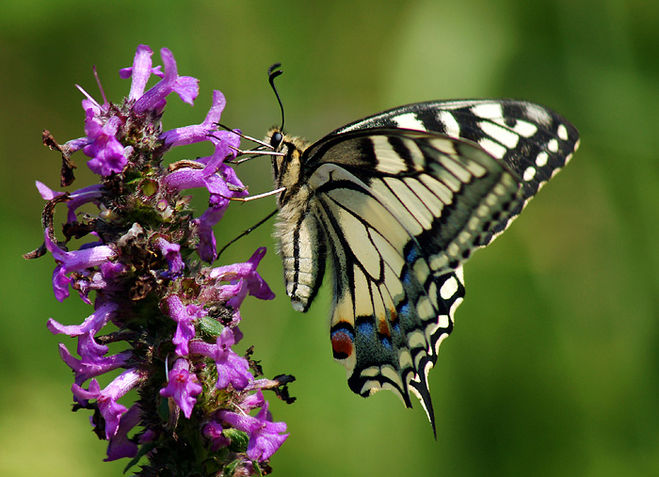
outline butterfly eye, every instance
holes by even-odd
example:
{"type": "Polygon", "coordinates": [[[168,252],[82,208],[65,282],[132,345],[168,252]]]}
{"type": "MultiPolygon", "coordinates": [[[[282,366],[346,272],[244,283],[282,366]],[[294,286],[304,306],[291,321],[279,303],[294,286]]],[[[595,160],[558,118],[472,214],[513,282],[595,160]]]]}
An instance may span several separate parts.
{"type": "Polygon", "coordinates": [[[281,144],[283,140],[283,135],[279,132],[275,132],[271,137],[270,141],[270,145],[276,150],[278,149],[281,144]]]}

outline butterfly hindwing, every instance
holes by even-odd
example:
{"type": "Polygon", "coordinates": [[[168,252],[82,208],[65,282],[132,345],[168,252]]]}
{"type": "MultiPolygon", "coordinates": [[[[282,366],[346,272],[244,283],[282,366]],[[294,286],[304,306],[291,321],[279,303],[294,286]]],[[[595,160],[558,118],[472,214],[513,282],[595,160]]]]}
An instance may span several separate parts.
{"type": "MultiPolygon", "coordinates": [[[[436,363],[439,344],[452,330],[454,313],[464,294],[461,270],[440,276],[432,273],[428,262],[414,241],[404,234],[405,230],[400,227],[393,227],[381,233],[369,223],[369,215],[355,216],[350,208],[355,199],[353,194],[338,189],[319,200],[322,204],[319,216],[327,235],[334,278],[334,300],[330,332],[334,357],[346,367],[350,389],[363,396],[368,396],[381,389],[393,390],[410,408],[410,390],[418,396],[434,426],[434,419],[427,381],[427,372],[436,363]]],[[[376,199],[362,197],[359,201],[372,202],[371,213],[377,213],[376,199]]],[[[379,213],[389,214],[380,208],[379,213]]]]}

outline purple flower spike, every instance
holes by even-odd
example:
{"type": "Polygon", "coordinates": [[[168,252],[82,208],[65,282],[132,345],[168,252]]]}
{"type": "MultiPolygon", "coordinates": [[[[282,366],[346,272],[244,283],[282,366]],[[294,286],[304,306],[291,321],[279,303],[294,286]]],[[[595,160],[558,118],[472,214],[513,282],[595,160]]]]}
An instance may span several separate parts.
{"type": "Polygon", "coordinates": [[[75,383],[80,385],[90,378],[95,377],[123,366],[127,364],[132,355],[132,351],[125,351],[115,355],[103,358],[90,360],[76,359],[68,350],[65,345],[59,343],[59,350],[62,360],[75,372],[75,383]]]}
{"type": "Polygon", "coordinates": [[[230,384],[237,390],[243,389],[254,379],[249,370],[249,365],[246,359],[236,354],[231,348],[237,341],[231,328],[225,327],[222,331],[216,342],[217,348],[214,358],[218,371],[218,378],[216,386],[219,390],[225,388],[230,384]]]}
{"type": "Polygon", "coordinates": [[[266,300],[273,299],[275,295],[263,279],[256,270],[257,267],[266,252],[266,248],[262,247],[255,251],[251,258],[246,263],[217,267],[210,272],[210,277],[219,281],[229,281],[233,284],[223,286],[220,294],[232,297],[226,302],[235,309],[238,309],[245,297],[249,294],[258,298],[266,300]]]}
{"type": "Polygon", "coordinates": [[[247,456],[251,459],[257,461],[263,461],[269,459],[279,448],[287,438],[289,434],[284,434],[287,428],[285,422],[271,422],[271,417],[268,411],[268,403],[266,402],[260,412],[254,417],[246,415],[242,415],[228,411],[220,411],[219,415],[221,419],[236,428],[248,433],[249,438],[249,442],[247,450],[247,456]]]}
{"type": "MultiPolygon", "coordinates": [[[[198,125],[187,126],[170,130],[163,133],[161,137],[166,148],[175,146],[186,145],[198,142],[209,140],[209,135],[217,130],[217,126],[226,103],[224,95],[219,90],[214,90],[212,104],[210,109],[204,121],[198,125]]],[[[224,131],[227,133],[227,137],[232,136],[239,139],[238,135],[224,131]]]]}
{"type": "Polygon", "coordinates": [[[120,69],[120,78],[124,78],[132,77],[131,87],[128,98],[131,102],[140,98],[143,94],[147,83],[150,77],[154,72],[152,65],[152,58],[153,51],[146,45],[141,44],[137,48],[132,67],[120,69]]]}
{"type": "Polygon", "coordinates": [[[98,383],[95,379],[90,380],[90,385],[88,391],[76,384],[72,384],[72,390],[75,397],[82,400],[96,399],[99,410],[105,421],[106,438],[109,439],[117,433],[121,415],[127,411],[126,407],[115,402],[138,384],[143,378],[142,374],[138,371],[134,369],[129,369],[113,380],[102,392],[98,383]]]}
{"type": "Polygon", "coordinates": [[[255,393],[247,396],[240,404],[240,408],[246,413],[247,413],[253,409],[264,406],[265,400],[262,392],[260,389],[255,393]]]}
{"type": "Polygon", "coordinates": [[[125,149],[115,136],[121,124],[121,119],[116,116],[111,117],[104,125],[99,124],[94,112],[88,108],[85,131],[91,142],[83,148],[83,152],[88,156],[92,158],[87,164],[91,171],[105,177],[113,173],[118,173],[122,172],[127,163],[126,153],[125,149]]]}
{"type": "Polygon", "coordinates": [[[24,256],[31,259],[49,252],[55,261],[51,283],[57,300],[62,301],[75,290],[83,302],[93,307],[86,318],[67,325],[48,318],[47,326],[51,333],[75,338],[77,348],[59,343],[59,356],[75,375],[72,390],[75,409],[91,409],[95,434],[108,441],[106,461],[139,456],[128,464],[126,472],[139,461],[139,475],[219,475],[231,469],[235,476],[260,475],[269,465],[263,464],[287,437],[285,423],[272,423],[262,391],[273,390],[288,403],[293,401],[286,387],[294,378],[287,375],[268,380],[257,361],[252,361],[253,347],[247,344],[248,351],[240,356],[234,349],[244,336],[237,326],[242,319],[239,307],[247,295],[268,299],[275,296],[256,270],[266,250],[260,247],[247,262],[214,268],[200,266],[200,259],[211,263],[218,257],[213,229],[233,200],[249,194],[230,163],[240,144],[240,130],[219,130],[219,122],[227,101],[222,93],[214,89],[210,108],[201,124],[177,127],[164,132],[162,120],[169,95],[176,93],[182,101],[192,105],[199,93],[199,80],[179,74],[174,56],[167,48],[160,49],[163,66],[153,66],[151,47],[139,44],[130,67],[119,70],[120,78],[131,78],[130,94],[116,103],[105,92],[95,71],[102,102],[82,89],[85,136],[61,144],[45,130],[42,143],[63,156],[60,183],[68,188],[74,180],[72,154],[80,150],[89,157],[88,165],[97,176],[96,184],[61,193],[37,181],[37,191],[46,202],[42,216],[44,245],[24,256]],[[169,154],[173,147],[205,142],[211,154],[194,160],[173,160],[169,154]],[[186,189],[207,189],[209,196],[207,209],[195,213],[186,189]],[[64,205],[68,208],[65,222],[56,208],[64,205]],[[60,243],[55,235],[61,231],[66,240],[60,243]],[[172,363],[172,369],[165,373],[166,363],[172,363]]]}
{"type": "Polygon", "coordinates": [[[195,337],[194,321],[200,314],[201,308],[194,305],[185,306],[177,295],[172,295],[165,300],[169,309],[169,314],[172,319],[177,322],[177,329],[172,341],[176,346],[176,354],[179,356],[185,356],[189,354],[189,349],[188,345],[190,340],[195,337]]]}
{"type": "MultiPolygon", "coordinates": [[[[67,223],[71,223],[76,221],[76,216],[75,211],[81,206],[86,203],[92,202],[96,202],[102,197],[102,185],[98,184],[86,187],[85,187],[69,194],[69,200],[66,202],[68,209],[67,223]]],[[[54,191],[41,182],[36,180],[36,186],[42,198],[48,201],[65,194],[62,192],[54,191]]]]}
{"type": "MultiPolygon", "coordinates": [[[[214,261],[217,255],[216,241],[213,230],[213,226],[220,221],[223,216],[226,209],[226,206],[222,207],[212,207],[206,210],[199,219],[194,220],[197,225],[199,238],[200,242],[197,250],[202,260],[211,263],[214,261]]],[[[227,207],[229,201],[227,200],[227,207]]]]}
{"type": "Polygon", "coordinates": [[[164,65],[165,73],[163,78],[159,82],[140,97],[136,102],[133,109],[136,113],[141,114],[149,110],[157,112],[161,111],[164,107],[166,103],[165,97],[174,91],[178,77],[178,73],[175,60],[170,50],[166,48],[161,48],[161,55],[164,65]]]}
{"type": "Polygon", "coordinates": [[[203,433],[206,437],[210,439],[212,443],[212,450],[216,451],[221,448],[229,445],[231,441],[222,434],[223,428],[219,422],[215,421],[212,421],[204,426],[203,433]]]}
{"type": "Polygon", "coordinates": [[[43,199],[49,201],[59,196],[64,195],[64,192],[58,192],[54,191],[40,181],[35,181],[37,190],[43,199]]]}
{"type": "Polygon", "coordinates": [[[164,397],[168,397],[172,398],[179,408],[182,410],[185,417],[189,419],[196,401],[194,397],[202,392],[202,388],[198,383],[197,376],[189,371],[189,364],[186,359],[178,358],[168,376],[168,383],[166,387],[160,390],[160,395],[164,397]]]}
{"type": "Polygon", "coordinates": [[[193,105],[196,98],[197,98],[199,90],[199,80],[193,77],[185,76],[179,76],[176,81],[173,89],[179,96],[182,101],[188,104],[193,105]]]}
{"type": "Polygon", "coordinates": [[[78,271],[99,266],[105,262],[115,257],[116,253],[109,246],[101,245],[87,248],[76,251],[67,252],[63,250],[51,240],[47,229],[44,234],[44,239],[47,250],[50,251],[53,256],[64,268],[67,272],[78,271]]]}
{"type": "Polygon", "coordinates": [[[138,448],[136,444],[128,438],[128,432],[136,426],[139,422],[141,409],[139,405],[135,404],[122,415],[120,420],[119,427],[115,435],[111,437],[107,451],[107,457],[104,461],[111,461],[126,457],[133,457],[137,454],[138,448]]]}
{"type": "Polygon", "coordinates": [[[252,375],[249,371],[249,364],[247,360],[234,352],[231,348],[237,341],[236,336],[231,328],[225,327],[217,338],[215,345],[199,341],[194,341],[190,343],[190,352],[194,354],[198,354],[210,357],[215,361],[218,377],[216,384],[216,389],[225,389],[230,383],[235,390],[242,390],[254,379],[252,375]]]}
{"type": "Polygon", "coordinates": [[[157,238],[156,244],[162,255],[166,260],[168,264],[169,270],[166,275],[169,277],[176,277],[180,275],[184,268],[184,264],[180,254],[180,245],[171,243],[163,238],[157,238]]]}
{"type": "Polygon", "coordinates": [[[47,325],[49,330],[54,334],[65,334],[69,336],[79,336],[91,332],[92,335],[96,333],[109,322],[112,315],[117,309],[117,304],[105,304],[93,313],[80,325],[63,325],[53,319],[49,319],[47,325]]]}

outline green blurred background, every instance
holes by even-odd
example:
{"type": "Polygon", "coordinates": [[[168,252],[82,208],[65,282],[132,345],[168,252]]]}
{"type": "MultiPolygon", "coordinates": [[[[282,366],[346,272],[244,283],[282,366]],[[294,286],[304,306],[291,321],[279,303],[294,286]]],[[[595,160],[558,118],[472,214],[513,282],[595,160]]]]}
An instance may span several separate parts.
{"type": "MultiPolygon", "coordinates": [[[[117,476],[125,462],[103,463],[105,444],[93,437],[86,412],[70,413],[72,373],[57,357],[57,338],[45,329],[47,317],[78,324],[90,311],[73,296],[62,305],[55,301],[50,284],[51,257],[25,263],[20,255],[41,243],[40,211],[43,204],[33,185],[36,178],[57,189],[59,157],[40,145],[41,130],[48,127],[60,142],[83,134],[83,116],[77,82],[99,99],[90,66],[95,63],[109,98],[117,102],[128,92],[129,82],[118,78],[117,68],[129,66],[138,43],[173,50],[181,74],[199,77],[202,89],[193,109],[172,97],[163,121],[166,129],[199,122],[205,117],[213,88],[221,89],[229,100],[222,121],[258,137],[280,117],[265,75],[267,65],[280,60],[286,72],[279,83],[290,132],[314,139],[347,122],[403,103],[432,99],[470,97],[517,97],[546,104],[561,112],[581,130],[582,144],[572,163],[545,188],[504,236],[466,266],[467,299],[457,313],[455,333],[443,346],[431,380],[439,436],[435,442],[422,409],[406,410],[392,393],[382,393],[365,400],[349,392],[342,367],[332,361],[327,326],[329,296],[326,288],[306,316],[293,312],[283,290],[279,259],[272,251],[271,225],[263,227],[228,251],[225,261],[243,261],[262,243],[271,248],[260,269],[278,296],[273,302],[247,301],[243,309],[245,335],[269,375],[287,372],[298,377],[291,390],[299,399],[292,407],[272,399],[273,415],[289,424],[290,438],[271,461],[276,475],[432,475],[441,476],[524,475],[659,475],[659,396],[658,229],[659,3],[646,0],[427,1],[288,1],[106,2],[6,0],[0,6],[0,110],[2,261],[0,319],[0,475],[117,476]]],[[[233,206],[217,231],[220,244],[271,211],[274,200],[233,206]]],[[[238,172],[254,194],[271,189],[270,167],[264,159],[241,167],[238,172]]],[[[94,182],[80,153],[77,188],[94,182]]],[[[182,158],[210,152],[192,147],[175,152],[182,158]]]]}

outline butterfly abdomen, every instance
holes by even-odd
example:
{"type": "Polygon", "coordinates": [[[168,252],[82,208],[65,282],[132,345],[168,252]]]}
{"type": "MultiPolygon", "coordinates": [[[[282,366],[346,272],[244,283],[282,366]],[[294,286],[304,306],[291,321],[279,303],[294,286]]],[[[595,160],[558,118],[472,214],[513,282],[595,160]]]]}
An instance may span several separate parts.
{"type": "MultiPolygon", "coordinates": [[[[287,294],[290,298],[294,309],[305,312],[316,295],[324,274],[325,260],[325,238],[313,213],[314,201],[310,200],[314,192],[309,186],[300,180],[302,147],[306,145],[301,139],[285,136],[280,147],[285,156],[273,157],[273,169],[277,186],[287,188],[279,197],[278,205],[280,209],[274,232],[279,244],[279,253],[282,259],[287,294]]],[[[272,130],[266,138],[267,142],[277,130],[272,130]]]]}

